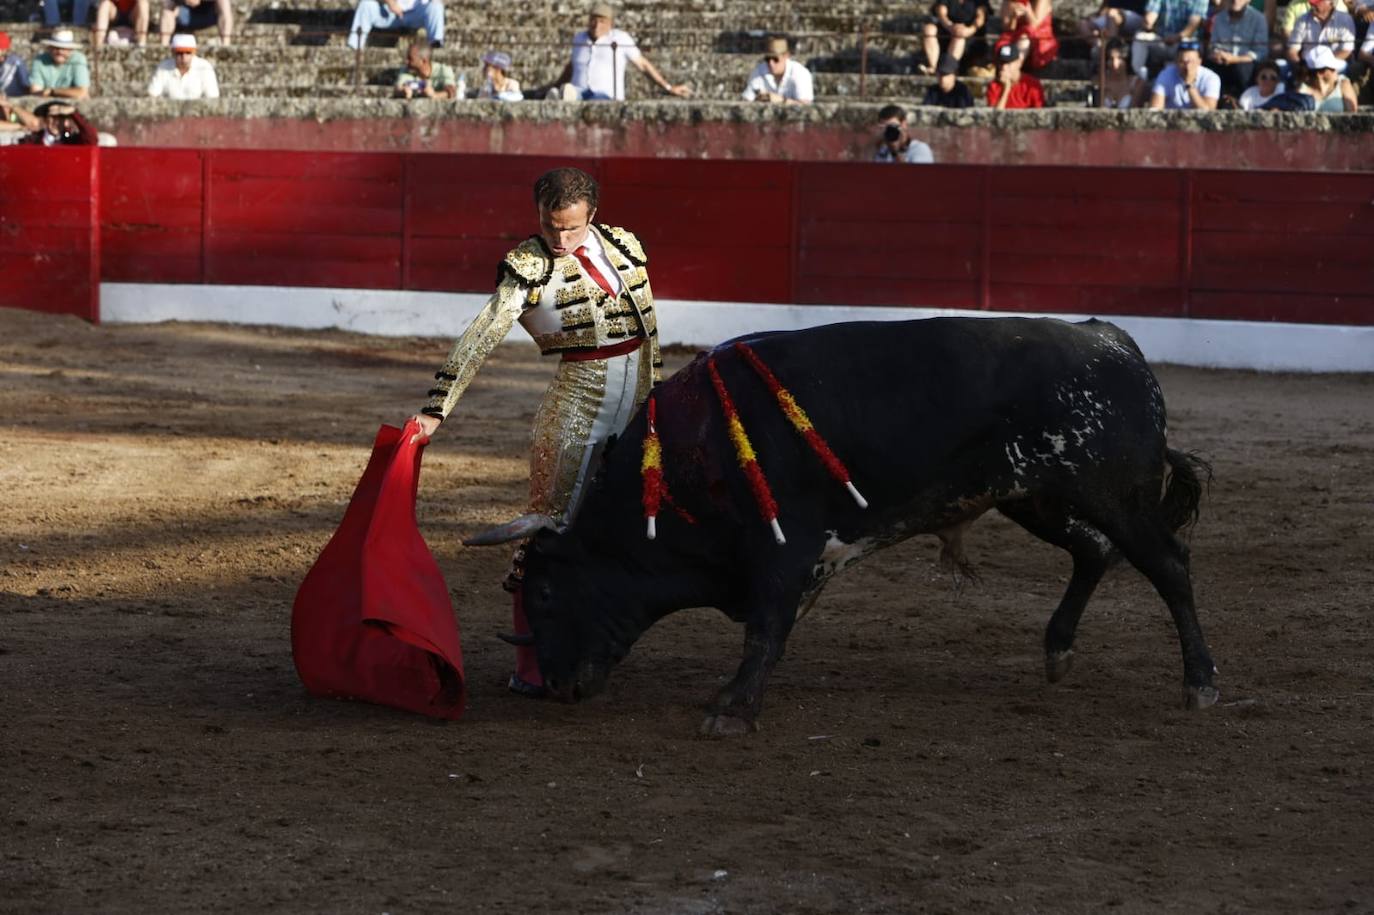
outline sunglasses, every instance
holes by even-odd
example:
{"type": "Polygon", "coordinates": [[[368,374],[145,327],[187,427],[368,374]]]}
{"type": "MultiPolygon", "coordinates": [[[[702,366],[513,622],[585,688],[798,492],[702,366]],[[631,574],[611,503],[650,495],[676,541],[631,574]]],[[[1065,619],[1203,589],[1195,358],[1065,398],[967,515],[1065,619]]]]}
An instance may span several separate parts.
{"type": "Polygon", "coordinates": [[[1257,75],[1257,80],[1278,80],[1278,75],[1273,73],[1262,73],[1257,75]]]}
{"type": "Polygon", "coordinates": [[[765,55],[763,59],[769,63],[774,63],[778,62],[782,60],[781,56],[775,55],[765,55]]]}

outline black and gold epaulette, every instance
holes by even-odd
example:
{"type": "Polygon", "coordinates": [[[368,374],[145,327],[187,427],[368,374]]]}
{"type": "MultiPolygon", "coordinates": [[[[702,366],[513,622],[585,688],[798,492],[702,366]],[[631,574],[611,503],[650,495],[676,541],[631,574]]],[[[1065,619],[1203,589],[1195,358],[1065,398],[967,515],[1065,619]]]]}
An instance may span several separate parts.
{"type": "Polygon", "coordinates": [[[640,242],[635,235],[626,229],[619,227],[614,227],[599,223],[599,228],[603,236],[607,239],[628,259],[637,266],[645,266],[647,262],[647,256],[640,242]]]}
{"type": "Polygon", "coordinates": [[[546,285],[552,274],[554,258],[539,235],[532,235],[505,256],[498,267],[497,276],[498,286],[503,276],[511,276],[524,288],[546,285]]]}

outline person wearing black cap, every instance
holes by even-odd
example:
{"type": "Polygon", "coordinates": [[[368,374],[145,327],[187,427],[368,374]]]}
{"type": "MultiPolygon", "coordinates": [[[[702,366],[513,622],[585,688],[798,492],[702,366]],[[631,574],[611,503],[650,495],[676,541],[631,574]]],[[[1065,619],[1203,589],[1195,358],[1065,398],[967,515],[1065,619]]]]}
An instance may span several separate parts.
{"type": "Polygon", "coordinates": [[[27,135],[15,142],[21,144],[51,146],[62,145],[98,145],[99,139],[98,131],[78,112],[73,104],[64,100],[56,100],[42,103],[30,114],[19,108],[0,103],[0,118],[13,122],[30,131],[27,135]]]}
{"type": "Polygon", "coordinates": [[[937,75],[937,83],[927,88],[922,104],[926,106],[931,106],[958,109],[970,108],[975,105],[971,92],[966,84],[958,80],[958,61],[947,53],[941,55],[936,69],[937,75]]]}
{"type": "Polygon", "coordinates": [[[1043,88],[1039,80],[1032,75],[1022,73],[1022,61],[1020,51],[1014,43],[998,47],[995,54],[995,77],[987,85],[987,105],[998,110],[1043,108],[1045,103],[1043,88]]]}

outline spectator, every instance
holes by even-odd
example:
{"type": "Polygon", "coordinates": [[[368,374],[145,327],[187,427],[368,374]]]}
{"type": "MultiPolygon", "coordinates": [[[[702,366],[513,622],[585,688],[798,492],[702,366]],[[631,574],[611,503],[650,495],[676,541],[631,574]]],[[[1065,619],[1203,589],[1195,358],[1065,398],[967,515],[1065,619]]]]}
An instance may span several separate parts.
{"type": "Polygon", "coordinates": [[[572,43],[571,59],[556,82],[563,85],[562,98],[589,100],[623,100],[625,96],[624,84],[625,64],[629,63],[648,76],[666,93],[680,97],[690,96],[691,92],[686,84],[672,85],[644,54],[639,51],[634,38],[627,33],[613,27],[613,8],[605,4],[598,4],[589,10],[588,30],[575,34],[572,43]]]}
{"type": "Polygon", "coordinates": [[[930,75],[938,71],[938,62],[941,56],[940,46],[942,37],[947,41],[945,52],[957,62],[962,59],[970,41],[976,37],[986,24],[987,12],[986,0],[936,0],[932,8],[931,15],[922,28],[922,47],[925,61],[918,64],[918,71],[923,75],[930,75]]]}
{"type": "Polygon", "coordinates": [[[110,25],[126,25],[132,27],[136,46],[145,47],[149,23],[149,0],[100,0],[96,13],[96,19],[93,38],[93,47],[98,50],[108,42],[113,46],[128,44],[124,38],[109,34],[110,25]]]}
{"type": "Polygon", "coordinates": [[[155,98],[164,97],[175,100],[214,99],[220,96],[216,73],[210,62],[196,55],[196,38],[191,34],[176,34],[171,40],[170,46],[172,57],[161,62],[156,69],[148,87],[148,95],[155,98]]]}
{"type": "Polygon", "coordinates": [[[874,158],[874,162],[885,163],[901,162],[909,164],[930,164],[934,162],[932,151],[928,145],[910,137],[907,125],[907,112],[898,105],[888,105],[881,109],[878,116],[882,130],[874,158]]]}
{"type": "Polygon", "coordinates": [[[37,96],[73,99],[84,99],[89,97],[90,74],[86,58],[70,29],[60,29],[42,43],[50,49],[35,57],[30,67],[30,93],[37,96]]]}
{"type": "Polygon", "coordinates": [[[1308,70],[1308,79],[1297,89],[1300,93],[1311,96],[1315,102],[1315,111],[1328,113],[1353,112],[1358,108],[1356,94],[1352,84],[1342,73],[1346,68],[1346,62],[1337,57],[1328,45],[1315,45],[1305,54],[1304,61],[1308,70]]]}
{"type": "Polygon", "coordinates": [[[476,97],[480,99],[494,99],[508,102],[521,101],[524,97],[520,84],[508,75],[512,65],[510,54],[497,51],[490,51],[481,58],[484,66],[484,82],[476,97]]]}
{"type": "Polygon", "coordinates": [[[29,72],[23,58],[10,50],[11,46],[10,36],[5,32],[0,31],[0,98],[8,96],[21,96],[29,94],[29,72]]]}
{"type": "MultiPolygon", "coordinates": [[[[88,23],[91,0],[73,0],[72,7],[72,25],[83,27],[88,23]]],[[[44,23],[50,29],[58,26],[61,21],[59,0],[43,0],[44,14],[44,23]]]]}
{"type": "Polygon", "coordinates": [[[803,64],[791,58],[788,41],[782,37],[774,37],[767,40],[764,59],[752,70],[742,96],[747,102],[756,100],[773,103],[807,105],[814,101],[813,81],[811,73],[803,64]]]}
{"type": "Polygon", "coordinates": [[[1239,97],[1251,83],[1256,61],[1265,56],[1268,50],[1268,27],[1263,13],[1250,6],[1250,0],[1222,0],[1222,7],[1213,19],[1207,61],[1221,79],[1222,92],[1233,99],[1239,97]]]}
{"type": "Polygon", "coordinates": [[[1202,66],[1199,42],[1189,40],[1179,42],[1175,64],[1165,67],[1155,82],[1150,102],[1150,109],[1193,110],[1215,110],[1220,94],[1220,78],[1215,72],[1202,66]]]}
{"type": "Polygon", "coordinates": [[[1055,60],[1058,54],[1058,41],[1054,34],[1051,0],[1003,0],[1000,16],[1003,30],[994,45],[994,51],[1004,46],[1015,45],[1018,49],[1024,66],[1034,70],[1039,70],[1055,60]]]}
{"type": "Polygon", "coordinates": [[[1208,10],[1208,0],[1148,0],[1141,30],[1134,36],[1131,64],[1133,72],[1143,80],[1148,81],[1176,55],[1176,46],[1183,41],[1197,41],[1200,36],[1199,31],[1208,10]]]}
{"type": "Polygon", "coordinates": [[[1138,107],[1143,100],[1142,94],[1143,83],[1130,71],[1128,58],[1129,54],[1126,42],[1121,37],[1114,37],[1108,41],[1103,57],[1103,71],[1101,76],[1102,98],[1095,97],[1099,87],[1094,86],[1091,91],[1097,107],[1123,110],[1138,107]]]}
{"type": "Polygon", "coordinates": [[[999,110],[1043,108],[1045,103],[1043,88],[1039,80],[1034,76],[1022,73],[1022,58],[1016,44],[1006,44],[996,49],[994,57],[995,65],[994,78],[987,84],[986,97],[988,106],[999,110]]]}
{"type": "Polygon", "coordinates": [[[1119,37],[1128,39],[1136,34],[1143,25],[1146,0],[1103,0],[1101,7],[1092,15],[1081,20],[1079,24],[1079,35],[1091,43],[1091,48],[1095,50],[1101,41],[1119,37]]]}
{"type": "Polygon", "coordinates": [[[368,34],[374,29],[402,29],[413,30],[423,28],[432,47],[441,47],[444,39],[445,29],[445,18],[442,0],[360,0],[356,9],[347,41],[348,47],[355,49],[365,47],[368,34]]]}
{"type": "Polygon", "coordinates": [[[927,88],[922,104],[928,106],[961,109],[974,107],[974,101],[970,90],[967,85],[958,79],[959,61],[951,54],[947,52],[941,55],[936,68],[937,82],[927,88]]]}
{"type": "Polygon", "coordinates": [[[1290,62],[1297,63],[1312,49],[1319,46],[1329,47],[1336,57],[1344,63],[1355,51],[1355,23],[1351,14],[1336,10],[1334,0],[1313,0],[1310,10],[1298,18],[1288,36],[1287,57],[1290,62]]]}
{"type": "MultiPolygon", "coordinates": [[[[1374,68],[1374,27],[1367,31],[1366,36],[1359,49],[1357,61],[1367,72],[1374,68]]],[[[1374,18],[1374,4],[1359,7],[1358,16],[1368,13],[1374,18]]],[[[4,80],[0,80],[0,92],[2,90],[4,80]]]]}
{"type": "Polygon", "coordinates": [[[28,133],[16,142],[23,144],[51,146],[58,145],[98,145],[99,139],[98,133],[69,101],[53,100],[40,105],[30,114],[17,107],[0,102],[0,118],[20,125],[28,133]]]}
{"type": "Polygon", "coordinates": [[[420,42],[411,42],[406,53],[406,65],[399,75],[395,85],[394,96],[409,99],[420,97],[433,99],[440,98],[455,99],[459,89],[453,68],[448,64],[432,62],[430,49],[420,42]]]}
{"type": "Polygon", "coordinates": [[[1273,60],[1266,60],[1257,65],[1255,72],[1255,85],[1248,88],[1240,96],[1239,105],[1242,110],[1248,111],[1259,110],[1282,94],[1285,90],[1279,67],[1273,60]]]}
{"type": "Polygon", "coordinates": [[[174,32],[193,33],[217,25],[221,44],[228,47],[231,43],[234,23],[231,0],[164,0],[159,26],[161,43],[166,47],[174,32]]]}

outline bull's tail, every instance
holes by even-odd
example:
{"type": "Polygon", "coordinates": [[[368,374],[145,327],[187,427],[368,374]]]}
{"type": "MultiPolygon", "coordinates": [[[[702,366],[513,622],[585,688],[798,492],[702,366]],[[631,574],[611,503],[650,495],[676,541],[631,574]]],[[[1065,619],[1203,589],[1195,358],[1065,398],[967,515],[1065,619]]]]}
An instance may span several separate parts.
{"type": "Polygon", "coordinates": [[[1210,485],[1213,475],[1211,464],[1196,454],[1166,448],[1166,459],[1171,472],[1160,505],[1170,529],[1177,532],[1195,523],[1199,519],[1201,501],[1205,488],[1210,485]]]}

